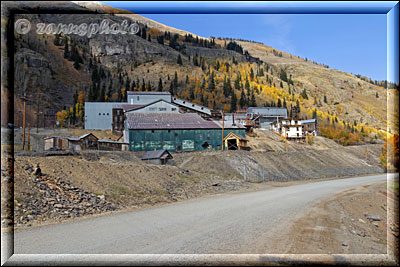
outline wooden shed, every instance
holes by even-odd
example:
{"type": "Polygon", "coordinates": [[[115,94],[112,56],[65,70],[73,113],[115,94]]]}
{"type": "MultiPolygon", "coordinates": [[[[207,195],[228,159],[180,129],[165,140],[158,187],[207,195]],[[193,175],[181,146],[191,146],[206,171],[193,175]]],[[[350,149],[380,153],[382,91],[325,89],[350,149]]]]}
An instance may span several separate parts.
{"type": "Polygon", "coordinates": [[[68,138],[69,142],[69,147],[70,149],[78,151],[83,150],[89,150],[98,149],[98,138],[91,133],[89,133],[76,138],[68,138]]]}
{"type": "Polygon", "coordinates": [[[142,160],[152,164],[156,164],[161,165],[169,164],[171,159],[173,158],[171,154],[166,150],[156,150],[154,151],[147,151],[145,155],[141,158],[142,160]]]}
{"type": "Polygon", "coordinates": [[[44,150],[64,150],[69,148],[69,143],[68,138],[70,137],[58,136],[52,136],[48,137],[45,137],[44,140],[44,150]]]}
{"type": "Polygon", "coordinates": [[[129,149],[129,144],[127,143],[117,141],[105,140],[98,140],[99,148],[99,150],[112,151],[128,151],[129,149]]]}
{"type": "Polygon", "coordinates": [[[248,142],[248,140],[244,137],[238,134],[230,132],[224,139],[224,141],[225,149],[230,150],[249,150],[249,148],[247,144],[248,142]]]}
{"type": "Polygon", "coordinates": [[[98,138],[91,133],[89,133],[76,138],[74,137],[57,136],[45,137],[44,140],[44,150],[64,150],[69,149],[78,151],[85,150],[98,149],[98,138]]]}

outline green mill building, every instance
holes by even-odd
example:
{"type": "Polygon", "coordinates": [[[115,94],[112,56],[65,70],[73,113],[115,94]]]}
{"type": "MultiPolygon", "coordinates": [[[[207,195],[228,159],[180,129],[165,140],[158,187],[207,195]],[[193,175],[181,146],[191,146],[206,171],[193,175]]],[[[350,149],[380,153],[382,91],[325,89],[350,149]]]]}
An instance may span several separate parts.
{"type": "MultiPolygon", "coordinates": [[[[124,140],[129,143],[129,151],[148,151],[165,149],[171,152],[196,151],[200,151],[208,149],[213,149],[220,150],[222,145],[222,121],[206,120],[197,114],[193,113],[165,114],[148,114],[126,113],[124,136],[124,140]]],[[[225,122],[224,129],[224,137],[231,133],[234,133],[245,137],[245,127],[239,124],[235,125],[225,122]]]]}

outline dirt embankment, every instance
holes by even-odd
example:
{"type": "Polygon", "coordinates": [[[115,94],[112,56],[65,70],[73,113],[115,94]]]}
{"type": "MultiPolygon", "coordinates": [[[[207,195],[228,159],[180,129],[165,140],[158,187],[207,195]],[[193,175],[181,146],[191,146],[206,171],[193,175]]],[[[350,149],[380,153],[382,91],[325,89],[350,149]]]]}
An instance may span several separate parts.
{"type": "Polygon", "coordinates": [[[398,255],[398,246],[399,224],[398,218],[396,213],[399,194],[398,187],[398,177],[396,182],[390,181],[388,186],[385,182],[349,189],[321,201],[313,206],[290,226],[283,235],[286,238],[278,238],[271,240],[272,244],[276,243],[283,249],[284,253],[298,254],[383,254],[398,255]]]}
{"type": "Polygon", "coordinates": [[[370,145],[351,147],[343,147],[319,137],[313,146],[291,143],[288,152],[282,151],[286,145],[277,140],[270,142],[274,147],[273,152],[266,152],[261,149],[257,151],[242,151],[174,153],[173,165],[162,166],[143,163],[133,152],[114,152],[88,151],[66,156],[17,155],[15,161],[15,216],[17,226],[36,224],[44,221],[61,220],[99,213],[109,210],[98,206],[101,200],[118,209],[129,209],[171,202],[217,193],[242,190],[257,190],[264,186],[284,185],[291,181],[358,175],[383,172],[379,165],[380,145],[370,145]],[[61,192],[65,186],[58,181],[65,181],[72,190],[77,190],[70,198],[61,192]],[[37,182],[32,172],[38,163],[43,174],[37,182]],[[87,203],[89,212],[85,212],[81,202],[87,203]],[[246,180],[244,180],[244,168],[246,168],[246,180]],[[264,166],[264,180],[262,174],[262,166],[264,166]]]}

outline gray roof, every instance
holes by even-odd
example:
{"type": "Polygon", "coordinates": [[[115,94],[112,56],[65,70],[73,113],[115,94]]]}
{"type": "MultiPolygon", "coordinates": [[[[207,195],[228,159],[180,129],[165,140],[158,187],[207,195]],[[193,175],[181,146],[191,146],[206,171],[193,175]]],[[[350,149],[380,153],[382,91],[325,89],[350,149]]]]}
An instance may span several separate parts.
{"type": "Polygon", "coordinates": [[[179,106],[173,103],[168,102],[163,99],[159,99],[159,100],[154,101],[150,103],[143,105],[132,105],[130,106],[135,106],[137,107],[129,108],[124,108],[124,112],[129,112],[135,110],[141,109],[149,106],[159,102],[164,102],[171,105],[176,106],[178,109],[179,107],[179,106]]]}
{"type": "Polygon", "coordinates": [[[144,91],[127,91],[127,94],[130,95],[171,95],[170,92],[160,92],[144,91]]]}
{"type": "Polygon", "coordinates": [[[274,107],[250,107],[246,110],[248,114],[252,113],[253,114],[257,114],[265,116],[280,116],[287,117],[287,110],[286,108],[274,107]]]}
{"type": "Polygon", "coordinates": [[[217,129],[219,128],[214,122],[205,120],[198,115],[194,113],[172,114],[148,114],[126,113],[126,120],[128,129],[217,129]]]}
{"type": "MultiPolygon", "coordinates": [[[[149,129],[222,129],[222,121],[211,121],[203,119],[201,116],[195,113],[169,114],[148,114],[126,113],[126,120],[128,129],[142,130],[149,129]]],[[[235,129],[243,127],[241,126],[232,126],[231,124],[227,124],[224,128],[230,128],[235,129]]]]}
{"type": "Polygon", "coordinates": [[[310,119],[306,120],[304,120],[300,121],[304,124],[305,123],[315,123],[316,121],[316,119],[310,119]]]}
{"type": "Polygon", "coordinates": [[[127,144],[129,143],[117,141],[111,140],[98,140],[99,143],[112,143],[123,144],[127,144]]]}
{"type": "Polygon", "coordinates": [[[197,104],[191,102],[186,100],[177,98],[178,97],[173,97],[172,100],[172,102],[180,106],[193,110],[197,112],[203,113],[207,115],[211,115],[211,109],[210,109],[207,107],[197,104]]]}
{"type": "Polygon", "coordinates": [[[144,160],[155,159],[159,159],[161,157],[166,153],[168,154],[171,159],[172,157],[172,155],[166,150],[157,150],[153,151],[147,151],[145,155],[140,159],[144,160]]]}
{"type": "Polygon", "coordinates": [[[124,111],[140,107],[144,106],[143,105],[131,104],[122,103],[118,105],[116,105],[112,108],[120,108],[124,110],[124,111]]]}
{"type": "Polygon", "coordinates": [[[98,138],[96,136],[91,133],[87,133],[89,134],[85,134],[79,137],[75,137],[59,136],[52,136],[46,137],[43,139],[53,138],[57,138],[66,139],[72,141],[78,141],[90,135],[93,135],[97,140],[98,138]]]}

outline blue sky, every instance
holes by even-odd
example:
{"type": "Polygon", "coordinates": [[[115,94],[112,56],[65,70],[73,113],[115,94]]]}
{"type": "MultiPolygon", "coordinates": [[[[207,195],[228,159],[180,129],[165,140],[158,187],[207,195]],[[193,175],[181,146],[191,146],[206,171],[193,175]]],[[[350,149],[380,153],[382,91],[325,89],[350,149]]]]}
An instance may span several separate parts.
{"type": "MultiPolygon", "coordinates": [[[[316,14],[301,15],[297,14],[144,14],[140,15],[179,29],[186,30],[204,37],[230,37],[258,41],[277,49],[328,65],[332,68],[356,74],[361,74],[376,80],[386,80],[387,57],[386,53],[387,49],[386,27],[387,19],[385,14],[328,14],[324,15],[316,14]]],[[[123,6],[118,5],[122,2],[104,2],[110,5],[126,9],[129,7],[128,2],[124,2],[123,6]]]]}

